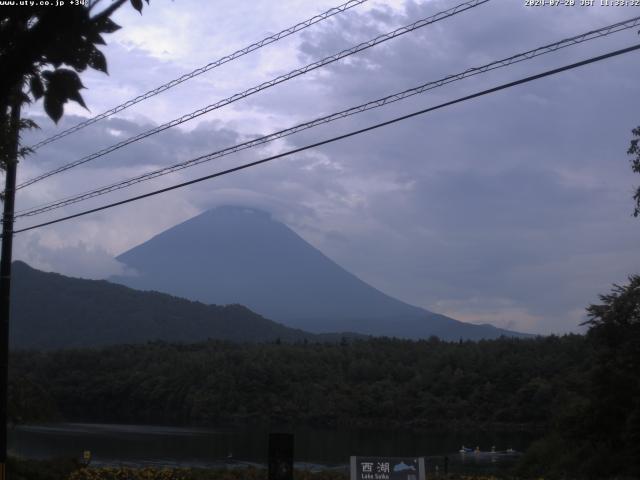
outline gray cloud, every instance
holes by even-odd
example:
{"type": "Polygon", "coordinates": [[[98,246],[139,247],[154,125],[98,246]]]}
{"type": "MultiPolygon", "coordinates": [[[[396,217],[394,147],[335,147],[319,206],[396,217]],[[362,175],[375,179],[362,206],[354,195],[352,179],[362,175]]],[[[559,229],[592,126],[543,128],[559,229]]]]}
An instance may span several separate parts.
{"type": "MultiPolygon", "coordinates": [[[[631,100],[639,94],[638,73],[636,53],[468,102],[354,138],[110,212],[19,237],[17,255],[50,269],[96,277],[116,267],[106,259],[209,207],[230,203],[269,209],[336,261],[377,287],[404,300],[469,321],[484,322],[534,332],[562,332],[577,329],[588,303],[597,301],[597,295],[639,269],[638,224],[631,216],[634,179],[625,154],[631,130],[639,121],[631,100]]],[[[635,10],[610,8],[525,9],[519,2],[495,1],[279,87],[205,117],[187,130],[174,129],[125,149],[60,179],[53,179],[20,194],[19,208],[93,187],[229,145],[249,135],[260,134],[350,106],[631,16],[635,10]]],[[[125,116],[104,122],[44,149],[21,166],[23,179],[177,116],[204,103],[229,95],[244,87],[453,5],[448,2],[407,2],[401,9],[377,5],[367,11],[357,10],[308,31],[285,45],[294,55],[276,55],[278,46],[198,81],[125,116]],[[244,67],[248,77],[239,78],[244,67]]],[[[398,104],[309,131],[267,147],[172,176],[87,204],[94,205],[201,175],[234,164],[306,144],[562,64],[592,56],[637,41],[635,30],[591,44],[575,47],[516,66],[453,84],[398,104]]],[[[144,69],[171,74],[183,61],[162,60],[162,52],[145,53],[143,40],[157,33],[130,33],[131,55],[124,55],[126,41],[114,46],[114,79],[101,80],[112,98],[152,83],[147,77],[140,86],[129,75],[144,69]]],[[[200,21],[192,11],[186,22],[200,21]]],[[[180,47],[188,50],[188,36],[180,47]]],[[[65,125],[77,120],[67,116],[65,125]]]]}
{"type": "Polygon", "coordinates": [[[32,267],[47,271],[51,271],[83,278],[94,279],[102,279],[110,276],[127,274],[128,270],[121,263],[117,262],[111,254],[99,247],[93,247],[80,240],[76,240],[76,243],[57,246],[47,244],[40,235],[36,234],[30,236],[27,241],[16,242],[16,247],[15,257],[29,263],[32,267]]]}
{"type": "MultiPolygon", "coordinates": [[[[111,168],[152,165],[168,165],[235,144],[239,141],[238,133],[224,127],[220,122],[210,121],[198,124],[193,130],[186,132],[175,129],[169,129],[132,144],[92,161],[88,166],[94,168],[111,168]]],[[[71,135],[45,146],[38,152],[31,163],[42,169],[52,169],[75,160],[79,159],[153,129],[158,124],[137,122],[118,118],[109,118],[88,127],[77,134],[71,135]]],[[[55,130],[49,127],[45,127],[40,130],[36,130],[25,136],[25,143],[34,143],[53,134],[55,130]]],[[[65,129],[78,123],[83,118],[73,115],[68,115],[60,123],[60,128],[65,129]]],[[[34,119],[38,124],[47,125],[47,119],[35,115],[34,119]]]]}

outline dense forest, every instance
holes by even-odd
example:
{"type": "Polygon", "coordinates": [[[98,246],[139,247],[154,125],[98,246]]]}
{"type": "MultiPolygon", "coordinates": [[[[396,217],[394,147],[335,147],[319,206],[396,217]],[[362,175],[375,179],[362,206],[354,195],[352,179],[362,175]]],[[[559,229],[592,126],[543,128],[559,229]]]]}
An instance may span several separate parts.
{"type": "Polygon", "coordinates": [[[15,420],[26,420],[35,416],[88,421],[215,425],[226,422],[290,422],[326,425],[400,425],[416,427],[501,426],[511,428],[536,428],[546,426],[553,412],[561,406],[565,408],[581,396],[592,352],[584,338],[573,336],[530,339],[504,339],[475,342],[410,341],[387,339],[343,342],[339,344],[302,343],[238,344],[214,341],[190,345],[157,342],[144,345],[50,352],[16,352],[11,359],[12,394],[15,420]]]}

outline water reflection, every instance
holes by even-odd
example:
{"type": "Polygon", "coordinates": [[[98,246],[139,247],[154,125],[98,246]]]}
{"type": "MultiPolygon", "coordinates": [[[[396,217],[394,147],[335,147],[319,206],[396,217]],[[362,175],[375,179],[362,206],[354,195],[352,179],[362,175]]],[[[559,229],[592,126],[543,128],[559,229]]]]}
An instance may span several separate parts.
{"type": "Polygon", "coordinates": [[[448,457],[450,471],[464,471],[511,466],[515,455],[492,455],[487,452],[458,454],[461,445],[478,445],[485,451],[496,445],[499,450],[514,449],[522,452],[536,436],[526,432],[427,432],[346,429],[241,427],[216,429],[129,425],[63,423],[65,424],[19,426],[10,430],[9,445],[12,453],[29,458],[77,457],[85,450],[92,451],[92,464],[125,465],[133,466],[148,465],[241,468],[250,465],[260,466],[266,463],[268,435],[270,431],[287,431],[295,434],[295,458],[297,467],[309,469],[346,468],[350,455],[375,456],[427,456],[428,470],[444,469],[444,456],[448,457]]]}

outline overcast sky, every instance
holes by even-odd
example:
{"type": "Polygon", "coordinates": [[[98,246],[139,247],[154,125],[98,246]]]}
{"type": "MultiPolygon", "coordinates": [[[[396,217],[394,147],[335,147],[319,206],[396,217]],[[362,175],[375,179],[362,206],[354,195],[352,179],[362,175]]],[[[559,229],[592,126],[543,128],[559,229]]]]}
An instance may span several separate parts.
{"type": "MultiPolygon", "coordinates": [[[[17,235],[14,256],[42,269],[89,278],[105,278],[123,268],[112,258],[169,227],[207,209],[224,204],[247,205],[268,210],[328,256],[375,287],[402,300],[464,321],[489,323],[526,332],[555,333],[578,331],[586,306],[629,275],[640,272],[640,219],[633,219],[633,190],[640,177],[632,173],[626,152],[633,128],[639,124],[640,52],[632,53],[463,103],[363,135],[137,203],[17,235]]],[[[97,187],[304,121],[640,14],[640,7],[524,7],[524,0],[493,0],[488,3],[270,89],[19,192],[17,210],[97,187]]],[[[43,130],[26,137],[26,143],[49,135],[229,53],[338,4],[339,0],[253,0],[249,1],[153,0],[140,16],[127,5],[114,18],[124,28],[106,39],[110,75],[84,72],[84,96],[91,113],[70,105],[57,128],[35,105],[29,112],[43,130]]],[[[43,148],[20,164],[19,179],[23,180],[348,47],[458,4],[454,1],[373,1],[209,72],[93,126],[43,148]]],[[[18,228],[147,191],[369,125],[502,83],[639,42],[637,28],[449,85],[399,103],[314,129],[268,146],[212,162],[50,214],[17,223],[18,228]]]]}

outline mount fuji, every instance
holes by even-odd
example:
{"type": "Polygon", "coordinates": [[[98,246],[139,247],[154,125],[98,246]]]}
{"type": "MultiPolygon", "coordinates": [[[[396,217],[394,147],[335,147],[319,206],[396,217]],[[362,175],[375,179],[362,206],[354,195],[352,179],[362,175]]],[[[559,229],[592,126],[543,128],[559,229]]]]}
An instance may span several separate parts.
{"type": "Polygon", "coordinates": [[[372,287],[334,262],[268,213],[259,209],[235,206],[225,206],[210,210],[173,227],[120,255],[116,259],[133,271],[135,275],[111,277],[111,281],[139,290],[153,290],[209,304],[241,304],[267,318],[291,327],[315,333],[352,332],[371,335],[418,339],[436,336],[444,340],[489,339],[504,336],[524,337],[528,335],[502,329],[486,324],[479,325],[462,322],[400,301],[372,287]]]}

